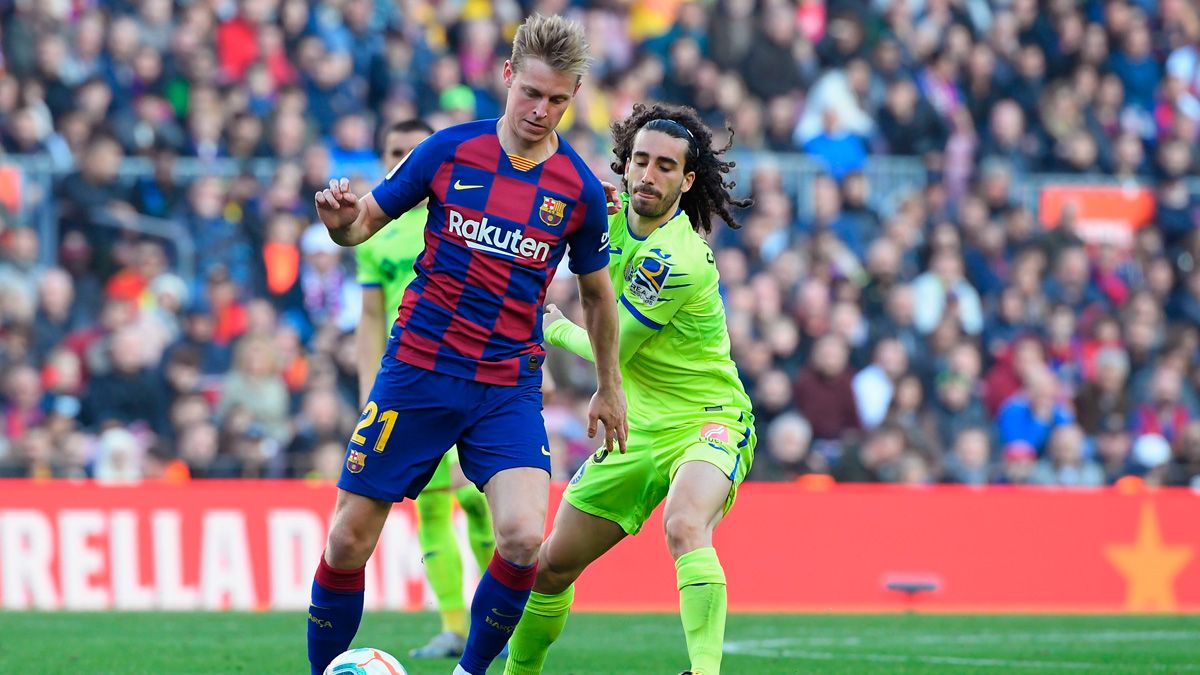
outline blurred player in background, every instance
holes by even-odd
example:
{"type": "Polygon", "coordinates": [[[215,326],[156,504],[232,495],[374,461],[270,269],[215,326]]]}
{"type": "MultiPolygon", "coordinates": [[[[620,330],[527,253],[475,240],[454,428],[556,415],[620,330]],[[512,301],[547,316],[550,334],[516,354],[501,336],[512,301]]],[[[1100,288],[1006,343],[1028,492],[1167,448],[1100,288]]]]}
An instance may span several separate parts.
{"type": "Polygon", "coordinates": [[[314,579],[308,622],[308,654],[314,675],[349,646],[361,621],[365,567],[394,502],[416,498],[429,482],[446,452],[456,444],[463,474],[485,493],[492,511],[497,549],[475,592],[466,647],[455,674],[482,675],[504,647],[521,616],[535,578],[549,492],[550,454],[542,415],[541,368],[543,361],[541,309],[547,286],[565,253],[577,278],[596,361],[599,387],[589,406],[589,436],[604,422],[606,449],[625,448],[627,423],[617,350],[617,306],[609,276],[606,193],[579,155],[553,131],[575,96],[590,60],[582,26],[564,19],[534,15],[518,28],[503,74],[508,93],[503,117],[449,127],[420,143],[372,192],[359,199],[342,177],[314,196],[316,207],[333,240],[344,247],[360,245],[393,220],[428,198],[425,247],[416,265],[416,276],[405,291],[384,358],[349,446],[330,533],[314,579]]]}
{"type": "MultiPolygon", "coordinates": [[[[622,210],[610,217],[610,276],[619,292],[620,360],[630,408],[629,453],[616,456],[603,447],[580,467],[567,488],[551,534],[541,550],[537,579],[526,612],[513,637],[505,672],[511,675],[542,673],[546,653],[565,625],[576,580],[584,569],[627,535],[636,534],[657,505],[666,499],[664,520],[668,548],[676,563],[681,615],[693,673],[719,673],[726,614],[726,580],[712,542],[713,531],[733,503],[736,491],[750,469],[756,440],[751,405],[730,355],[730,344],[713,253],[702,236],[710,232],[714,215],[736,228],[729,206],[748,207],[751,202],[732,200],[723,176],[732,167],[712,145],[712,135],[691,108],[636,105],[630,118],[614,126],[614,170],[623,176],[622,210]]],[[[592,360],[588,331],[568,320],[551,304],[544,319],[546,341],[592,360]]]]}
{"type": "MultiPolygon", "coordinates": [[[[466,515],[468,539],[480,571],[484,571],[494,552],[494,539],[491,516],[484,494],[467,481],[458,464],[456,449],[452,448],[439,463],[432,478],[417,500],[418,521],[417,532],[426,573],[437,601],[443,628],[427,645],[410,651],[410,656],[417,658],[459,658],[465,646],[468,625],[463,592],[463,573],[462,560],[452,525],[453,504],[452,491],[466,515]]],[[[357,274],[362,290],[363,307],[361,320],[356,329],[360,406],[365,407],[386,347],[391,327],[407,286],[415,277],[414,264],[424,249],[424,227],[428,213],[424,202],[406,212],[373,237],[356,248],[357,274]]],[[[388,170],[398,164],[421,142],[433,134],[433,129],[422,120],[409,120],[393,124],[384,135],[383,158],[388,170]]]]}

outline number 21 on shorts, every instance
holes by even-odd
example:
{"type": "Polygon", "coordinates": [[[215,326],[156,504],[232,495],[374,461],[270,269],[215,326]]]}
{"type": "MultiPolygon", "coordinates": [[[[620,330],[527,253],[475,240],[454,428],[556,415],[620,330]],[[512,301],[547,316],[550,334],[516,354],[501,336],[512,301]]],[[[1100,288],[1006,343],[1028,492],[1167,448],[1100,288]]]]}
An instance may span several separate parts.
{"type": "Polygon", "coordinates": [[[358,423],[355,428],[351,438],[351,443],[362,446],[366,446],[367,440],[360,432],[375,423],[377,416],[382,428],[379,432],[373,448],[375,452],[382,453],[385,449],[398,417],[398,412],[391,410],[380,412],[377,403],[369,400],[358,423]]]}

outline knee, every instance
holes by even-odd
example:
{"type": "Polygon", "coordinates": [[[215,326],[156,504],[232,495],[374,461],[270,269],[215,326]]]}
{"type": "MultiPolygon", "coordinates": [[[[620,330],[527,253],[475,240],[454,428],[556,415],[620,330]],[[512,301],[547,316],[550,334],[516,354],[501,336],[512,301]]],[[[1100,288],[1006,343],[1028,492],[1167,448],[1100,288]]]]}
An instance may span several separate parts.
{"type": "Polygon", "coordinates": [[[346,522],[338,523],[330,530],[326,545],[325,558],[329,565],[338,569],[354,569],[365,565],[374,549],[376,538],[362,528],[357,528],[346,522]]]}
{"type": "Polygon", "coordinates": [[[707,523],[692,514],[684,513],[678,513],[668,516],[664,524],[668,547],[673,557],[677,558],[685,553],[707,545],[709,534],[707,523]]]}
{"type": "Polygon", "coordinates": [[[519,565],[531,565],[537,560],[540,547],[543,540],[543,525],[533,519],[515,519],[508,522],[496,524],[496,549],[500,556],[506,560],[519,565]]]}

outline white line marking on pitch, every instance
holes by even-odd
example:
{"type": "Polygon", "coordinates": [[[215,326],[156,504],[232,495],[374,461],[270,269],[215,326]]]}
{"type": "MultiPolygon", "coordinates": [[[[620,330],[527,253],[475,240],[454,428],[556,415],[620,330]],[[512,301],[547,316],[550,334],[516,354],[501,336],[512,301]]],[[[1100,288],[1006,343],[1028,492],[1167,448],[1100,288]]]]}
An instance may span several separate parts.
{"type": "MultiPolygon", "coordinates": [[[[861,647],[866,645],[860,637],[852,636],[838,638],[814,636],[810,638],[801,637],[735,641],[727,642],[724,648],[726,653],[752,656],[830,661],[862,661],[880,663],[924,663],[935,665],[1008,668],[1089,670],[1110,667],[1115,664],[1084,661],[1053,661],[1029,659],[1006,659],[936,655],[905,655],[851,651],[837,652],[798,649],[794,647],[823,646],[861,647]]],[[[969,644],[998,643],[1031,639],[1042,642],[1061,643],[1071,641],[1094,641],[1098,642],[1175,640],[1196,639],[1200,634],[1187,631],[1106,631],[1090,635],[1061,633],[1025,634],[957,635],[934,636],[928,635],[907,636],[906,643],[939,644],[969,644]],[[942,637],[938,640],[920,639],[942,637]]],[[[1200,670],[1200,665],[1186,664],[1138,664],[1147,670],[1180,672],[1200,670]]]]}

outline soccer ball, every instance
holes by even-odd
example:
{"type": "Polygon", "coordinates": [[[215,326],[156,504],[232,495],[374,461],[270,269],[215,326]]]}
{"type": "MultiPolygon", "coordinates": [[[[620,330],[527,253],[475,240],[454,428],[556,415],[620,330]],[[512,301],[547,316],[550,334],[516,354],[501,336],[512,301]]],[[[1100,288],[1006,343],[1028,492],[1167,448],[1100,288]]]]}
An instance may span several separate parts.
{"type": "Polygon", "coordinates": [[[357,648],[346,651],[334,659],[325,670],[323,675],[408,675],[402,665],[391,655],[381,650],[373,648],[357,648]]]}

